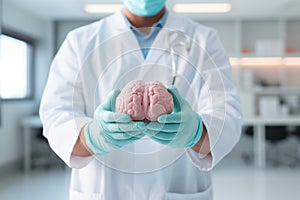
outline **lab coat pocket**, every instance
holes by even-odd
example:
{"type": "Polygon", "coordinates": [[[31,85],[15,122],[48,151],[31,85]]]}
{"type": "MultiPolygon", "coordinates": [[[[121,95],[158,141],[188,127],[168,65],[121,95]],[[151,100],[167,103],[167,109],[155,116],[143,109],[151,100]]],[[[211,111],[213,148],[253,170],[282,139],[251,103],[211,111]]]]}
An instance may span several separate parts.
{"type": "Polygon", "coordinates": [[[88,193],[90,194],[79,192],[74,190],[70,190],[69,195],[69,200],[103,200],[103,196],[101,194],[97,193],[92,193],[94,194],[88,193]]]}
{"type": "Polygon", "coordinates": [[[181,193],[166,193],[165,196],[164,200],[211,200],[213,199],[212,192],[212,187],[210,186],[209,188],[202,192],[192,193],[185,194],[181,193]]]}

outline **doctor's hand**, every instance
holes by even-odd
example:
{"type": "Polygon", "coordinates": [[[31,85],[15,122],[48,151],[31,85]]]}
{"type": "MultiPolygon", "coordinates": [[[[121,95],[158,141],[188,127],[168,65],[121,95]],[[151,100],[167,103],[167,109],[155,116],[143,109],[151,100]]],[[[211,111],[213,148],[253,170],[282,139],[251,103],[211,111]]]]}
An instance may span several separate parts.
{"type": "Polygon", "coordinates": [[[155,141],[165,145],[168,145],[177,148],[190,148],[194,146],[200,139],[202,132],[203,127],[201,117],[195,112],[194,112],[188,102],[183,98],[182,98],[175,86],[172,86],[167,89],[173,95],[174,106],[173,113],[169,114],[162,115],[159,117],[157,122],[151,122],[146,125],[146,130],[145,134],[147,135],[155,141]]]}
{"type": "Polygon", "coordinates": [[[95,154],[104,154],[112,151],[137,140],[144,136],[143,132],[145,128],[145,124],[142,122],[132,122],[129,115],[120,113],[114,112],[116,98],[120,92],[118,88],[109,93],[107,100],[96,109],[94,115],[94,119],[85,126],[84,131],[85,140],[87,145],[91,151],[95,154]]]}

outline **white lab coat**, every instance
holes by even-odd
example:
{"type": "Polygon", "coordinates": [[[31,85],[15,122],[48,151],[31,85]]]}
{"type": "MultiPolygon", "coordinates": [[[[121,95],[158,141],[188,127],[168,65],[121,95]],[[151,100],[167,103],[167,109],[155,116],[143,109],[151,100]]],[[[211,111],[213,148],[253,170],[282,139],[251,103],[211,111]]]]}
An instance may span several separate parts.
{"type": "Polygon", "coordinates": [[[89,200],[93,199],[108,200],[161,200],[166,199],[177,200],[212,199],[212,184],[209,170],[213,168],[222,158],[230,152],[239,139],[242,119],[240,105],[232,79],[231,68],[226,54],[215,31],[210,28],[202,26],[189,20],[170,13],[163,30],[160,31],[146,59],[144,59],[136,39],[119,12],[95,23],[71,31],[68,35],[52,63],[48,81],[42,99],[40,110],[40,114],[44,127],[44,135],[48,138],[50,146],[65,163],[72,168],[70,195],[70,200],[89,200]],[[191,48],[188,52],[184,47],[179,47],[176,60],[178,77],[175,84],[193,107],[200,115],[207,129],[210,140],[211,154],[203,158],[190,149],[184,150],[168,148],[165,152],[163,146],[149,139],[145,138],[116,151],[103,156],[83,158],[72,156],[71,153],[83,125],[92,119],[95,108],[105,100],[107,95],[112,89],[117,87],[121,89],[128,82],[134,79],[142,79],[146,81],[158,80],[169,86],[172,78],[171,59],[168,48],[170,40],[168,36],[169,32],[180,31],[192,38],[191,48]]]}

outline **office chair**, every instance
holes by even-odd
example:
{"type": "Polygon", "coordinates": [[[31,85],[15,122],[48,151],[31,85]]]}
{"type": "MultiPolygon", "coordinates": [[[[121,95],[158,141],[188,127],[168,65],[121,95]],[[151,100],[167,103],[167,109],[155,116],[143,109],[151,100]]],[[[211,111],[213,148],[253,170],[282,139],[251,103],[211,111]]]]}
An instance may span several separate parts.
{"type": "MultiPolygon", "coordinates": [[[[290,167],[294,167],[295,166],[294,157],[285,152],[280,151],[279,144],[286,140],[287,140],[290,135],[291,134],[287,131],[285,126],[266,126],[266,131],[265,129],[266,137],[265,135],[266,143],[267,163],[271,163],[273,166],[277,166],[281,164],[286,165],[290,167]]],[[[243,160],[247,163],[249,163],[253,161],[253,152],[252,154],[248,153],[243,153],[242,156],[243,160]]],[[[254,127],[250,126],[249,127],[245,127],[244,131],[245,135],[246,135],[253,138],[253,128],[254,127]]]]}

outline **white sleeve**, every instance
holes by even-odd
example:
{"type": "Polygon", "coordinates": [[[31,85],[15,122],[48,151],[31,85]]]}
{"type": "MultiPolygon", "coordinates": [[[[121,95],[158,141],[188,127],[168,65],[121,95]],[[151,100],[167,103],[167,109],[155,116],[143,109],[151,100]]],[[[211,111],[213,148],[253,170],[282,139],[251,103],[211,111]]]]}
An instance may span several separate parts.
{"type": "Polygon", "coordinates": [[[77,140],[82,127],[88,122],[92,120],[92,119],[85,116],[84,105],[84,100],[82,90],[80,75],[80,66],[79,57],[76,51],[76,40],[69,34],[59,50],[52,63],[51,66],[48,79],[42,98],[40,108],[40,115],[43,125],[43,134],[48,140],[49,144],[55,153],[70,167],[77,167],[75,168],[83,167],[87,162],[78,161],[78,158],[71,159],[71,155],[74,146],[77,140]]]}
{"type": "Polygon", "coordinates": [[[226,54],[224,49],[216,32],[213,29],[210,33],[206,42],[206,55],[199,64],[204,63],[201,67],[201,72],[204,82],[199,95],[200,106],[199,107],[199,113],[207,130],[210,143],[211,153],[206,156],[200,155],[190,148],[187,152],[193,163],[201,170],[210,170],[232,150],[239,140],[241,132],[242,120],[242,113],[240,103],[232,76],[232,71],[227,54],[226,54]]]}

